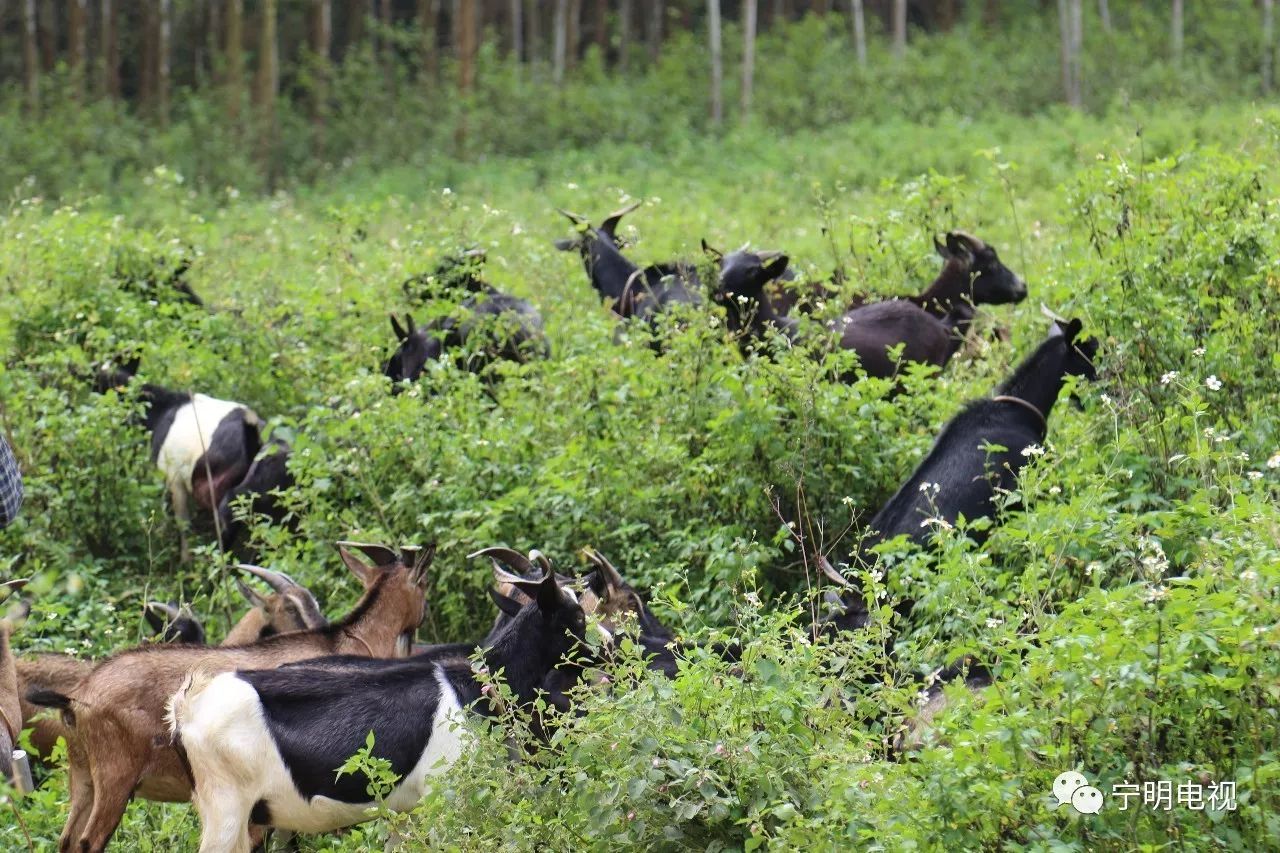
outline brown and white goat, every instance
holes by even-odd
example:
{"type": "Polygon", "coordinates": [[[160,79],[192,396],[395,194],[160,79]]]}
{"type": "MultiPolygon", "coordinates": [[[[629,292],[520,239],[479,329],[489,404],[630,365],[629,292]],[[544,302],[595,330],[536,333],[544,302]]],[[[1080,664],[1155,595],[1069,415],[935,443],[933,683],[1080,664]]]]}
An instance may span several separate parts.
{"type": "Polygon", "coordinates": [[[71,809],[60,840],[60,850],[99,853],[105,848],[133,796],[162,801],[187,801],[191,795],[190,777],[170,740],[164,718],[166,702],[193,669],[212,674],[239,669],[269,669],[292,662],[333,655],[381,657],[406,656],[425,611],[424,588],[433,550],[402,549],[400,554],[383,546],[340,543],[338,549],[344,563],[361,581],[366,592],[346,618],[323,628],[279,635],[252,644],[219,648],[154,645],[122,652],[100,664],[70,693],[42,692],[27,697],[40,706],[60,708],[68,725],[74,729],[75,748],[69,750],[71,809]],[[373,562],[365,563],[347,548],[358,547],[373,562]]]}
{"type": "MultiPolygon", "coordinates": [[[[9,624],[7,619],[0,619],[0,776],[13,783],[19,772],[13,758],[18,744],[18,737],[22,729],[22,722],[16,664],[9,643],[9,624]]],[[[18,589],[24,581],[10,581],[0,584],[0,589],[18,589]]]]}

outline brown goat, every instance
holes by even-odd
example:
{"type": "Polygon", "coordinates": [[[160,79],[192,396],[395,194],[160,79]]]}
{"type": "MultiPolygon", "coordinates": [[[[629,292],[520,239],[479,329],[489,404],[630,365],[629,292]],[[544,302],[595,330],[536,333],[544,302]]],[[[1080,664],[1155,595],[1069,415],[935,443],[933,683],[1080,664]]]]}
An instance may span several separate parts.
{"type": "MultiPolygon", "coordinates": [[[[283,633],[324,627],[327,623],[310,591],[282,573],[242,564],[239,569],[266,582],[274,592],[265,596],[237,579],[237,588],[253,607],[242,617],[221,642],[221,646],[241,645],[283,633]]],[[[31,658],[18,659],[16,664],[22,728],[32,728],[31,742],[40,758],[47,761],[60,736],[70,741],[70,731],[60,718],[27,701],[26,694],[33,690],[51,691],[64,694],[73,689],[92,672],[97,663],[59,654],[42,654],[31,658]]],[[[163,613],[171,623],[184,613],[161,603],[148,602],[149,609],[163,608],[163,613]]]]}
{"type": "Polygon", "coordinates": [[[61,852],[101,853],[116,829],[132,796],[171,802],[190,800],[191,780],[170,740],[164,716],[166,702],[192,670],[212,674],[241,669],[271,669],[291,662],[332,655],[380,657],[405,656],[425,612],[424,592],[426,572],[435,550],[403,549],[400,554],[383,546],[339,543],[338,550],[345,565],[362,581],[365,592],[353,610],[340,621],[320,629],[279,635],[248,645],[217,648],[176,645],[152,645],[119,653],[98,665],[76,688],[66,694],[49,691],[28,696],[37,705],[60,708],[73,734],[69,758],[71,810],[60,840],[61,852]],[[364,563],[347,549],[357,546],[373,563],[364,563]]]}

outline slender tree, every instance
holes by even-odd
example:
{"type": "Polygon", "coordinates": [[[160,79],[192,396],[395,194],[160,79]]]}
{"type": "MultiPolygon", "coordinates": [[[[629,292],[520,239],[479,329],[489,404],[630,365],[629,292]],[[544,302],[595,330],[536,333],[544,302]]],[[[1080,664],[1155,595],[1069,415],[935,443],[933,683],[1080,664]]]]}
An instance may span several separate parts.
{"type": "Polygon", "coordinates": [[[528,62],[532,67],[543,60],[544,54],[543,43],[542,12],[543,0],[524,0],[525,4],[526,41],[526,53],[528,62]]]}
{"type": "Polygon", "coordinates": [[[607,0],[595,0],[593,20],[595,42],[603,60],[609,45],[608,10],[607,0]]]}
{"type": "Polygon", "coordinates": [[[581,22],[582,0],[569,0],[566,34],[566,65],[569,69],[576,67],[580,53],[581,37],[581,22]]]}
{"type": "Polygon", "coordinates": [[[318,126],[324,123],[327,107],[330,72],[330,55],[332,40],[332,0],[311,0],[308,46],[312,65],[311,92],[311,120],[318,126]]]}
{"type": "Polygon", "coordinates": [[[86,54],[87,0],[70,0],[68,8],[68,60],[72,76],[72,85],[77,98],[82,98],[84,94],[86,54]]]}
{"type": "Polygon", "coordinates": [[[269,189],[275,186],[275,159],[274,155],[277,129],[276,104],[279,85],[278,30],[278,15],[277,0],[262,0],[260,11],[257,70],[254,89],[254,100],[258,117],[260,162],[269,189]]]}
{"type": "Polygon", "coordinates": [[[1183,51],[1184,31],[1184,5],[1183,0],[1172,0],[1171,39],[1171,47],[1174,64],[1181,67],[1183,51]]]}
{"type": "Polygon", "coordinates": [[[1274,27],[1274,0],[1262,0],[1262,87],[1264,94],[1270,94],[1274,81],[1275,40],[1274,27]]]}
{"type": "Polygon", "coordinates": [[[1080,60],[1082,48],[1082,0],[1058,0],[1058,5],[1061,41],[1061,60],[1064,92],[1067,102],[1072,106],[1078,108],[1082,105],[1082,90],[1080,60]]]}
{"type": "Polygon", "coordinates": [[[510,0],[510,42],[511,56],[518,70],[524,56],[524,45],[523,0],[510,0]]]}
{"type": "Polygon", "coordinates": [[[755,49],[757,30],[758,0],[742,0],[743,45],[741,99],[741,111],[743,121],[749,117],[752,105],[754,81],[755,49]]]}
{"type": "Polygon", "coordinates": [[[850,12],[857,60],[860,66],[865,67],[867,63],[867,49],[864,4],[863,0],[850,0],[850,12]]]}
{"type": "Polygon", "coordinates": [[[225,24],[226,28],[224,49],[226,101],[228,116],[233,122],[239,119],[243,99],[244,79],[243,32],[243,0],[226,0],[225,11],[225,24]]]}
{"type": "Polygon", "coordinates": [[[894,0],[893,13],[893,50],[896,57],[901,58],[905,56],[907,29],[907,0],[894,0]]]}
{"type": "Polygon", "coordinates": [[[619,17],[619,31],[618,64],[621,71],[625,72],[629,69],[634,11],[633,0],[620,0],[619,17]]]}
{"type": "Polygon", "coordinates": [[[1098,0],[1098,12],[1101,29],[1108,34],[1112,33],[1113,27],[1109,3],[1109,0],[1098,0]]]}
{"type": "Polygon", "coordinates": [[[459,90],[462,95],[468,95],[474,90],[475,80],[475,64],[478,40],[477,35],[477,11],[475,0],[459,0],[457,8],[458,17],[457,32],[459,67],[459,90]]]}
{"type": "Polygon", "coordinates": [[[555,0],[553,31],[554,44],[553,51],[553,80],[558,85],[563,84],[566,67],[566,57],[568,38],[568,17],[570,0],[555,0]]]}
{"type": "Polygon", "coordinates": [[[53,0],[41,0],[39,12],[39,42],[42,65],[45,72],[52,72],[56,68],[58,39],[57,28],[57,10],[53,0]]]}
{"type": "Polygon", "coordinates": [[[99,89],[101,95],[115,99],[121,95],[119,67],[120,61],[118,45],[118,7],[113,0],[101,0],[99,29],[101,74],[99,89]]]}
{"type": "Polygon", "coordinates": [[[158,0],[156,15],[155,91],[157,116],[162,127],[167,127],[169,120],[172,26],[172,0],[158,0]]]}
{"type": "Polygon", "coordinates": [[[650,63],[656,63],[660,55],[664,29],[665,11],[665,0],[649,0],[648,7],[649,12],[646,18],[646,38],[650,63]]]}
{"type": "Polygon", "coordinates": [[[29,108],[33,111],[39,110],[39,74],[38,26],[36,0],[24,0],[23,11],[23,45],[24,67],[24,84],[29,108]]]}
{"type": "Polygon", "coordinates": [[[720,9],[720,0],[708,0],[708,31],[710,46],[711,70],[711,87],[710,98],[711,120],[714,125],[721,125],[723,118],[723,98],[722,94],[723,72],[722,49],[722,33],[720,9]]]}

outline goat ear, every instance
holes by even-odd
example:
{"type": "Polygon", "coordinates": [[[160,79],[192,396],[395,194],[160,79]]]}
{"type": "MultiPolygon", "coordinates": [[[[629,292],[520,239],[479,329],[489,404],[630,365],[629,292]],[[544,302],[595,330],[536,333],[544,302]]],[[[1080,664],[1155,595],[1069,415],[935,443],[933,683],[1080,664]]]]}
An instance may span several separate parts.
{"type": "Polygon", "coordinates": [[[544,613],[552,612],[560,606],[561,600],[561,592],[554,574],[549,573],[540,581],[522,580],[512,585],[535,601],[544,613]]]}
{"type": "Polygon", "coordinates": [[[407,330],[410,335],[414,334],[416,331],[416,324],[411,314],[406,313],[407,330]]]}
{"type": "Polygon", "coordinates": [[[785,254],[778,257],[763,268],[763,274],[765,282],[776,280],[784,275],[789,263],[789,257],[785,254]]]}
{"type": "Polygon", "coordinates": [[[601,224],[600,230],[606,234],[612,239],[616,239],[616,229],[623,216],[635,210],[641,206],[641,202],[638,201],[609,215],[601,224]]]}
{"type": "Polygon", "coordinates": [[[703,238],[701,241],[701,245],[702,251],[714,260],[719,261],[723,260],[724,253],[714,248],[703,238]]]}
{"type": "Polygon", "coordinates": [[[596,573],[603,584],[604,589],[596,591],[604,598],[608,598],[612,591],[625,589],[625,582],[616,568],[603,554],[590,547],[585,554],[596,568],[596,573]]]}
{"type": "Polygon", "coordinates": [[[946,247],[951,256],[966,258],[972,258],[972,253],[969,242],[955,232],[949,232],[946,236],[946,247]]]}
{"type": "Polygon", "coordinates": [[[401,551],[401,560],[403,564],[410,568],[413,581],[417,586],[425,586],[427,578],[427,571],[433,563],[436,551],[436,543],[432,542],[424,548],[416,546],[402,546],[401,551]]]}
{"type": "Polygon", "coordinates": [[[580,244],[577,239],[566,239],[553,240],[553,244],[559,251],[569,251],[577,249],[580,244]]]}
{"type": "Polygon", "coordinates": [[[951,253],[945,245],[938,240],[936,236],[933,239],[935,250],[938,255],[945,260],[951,258],[951,253]]]}
{"type": "Polygon", "coordinates": [[[264,596],[238,578],[235,581],[237,588],[240,593],[252,606],[259,607],[265,610],[268,606],[268,602],[264,596]]]}
{"type": "Polygon", "coordinates": [[[391,326],[398,341],[404,341],[408,336],[408,334],[400,324],[397,318],[394,314],[390,314],[390,320],[391,326]]]}
{"type": "Polygon", "coordinates": [[[521,606],[518,602],[511,598],[500,593],[493,589],[489,589],[489,595],[501,612],[510,617],[514,617],[519,613],[521,606]]]}
{"type": "Polygon", "coordinates": [[[131,376],[136,375],[140,367],[141,357],[138,355],[134,355],[127,361],[122,364],[122,370],[131,376]]]}
{"type": "Polygon", "coordinates": [[[341,559],[348,569],[359,578],[366,587],[370,587],[378,576],[377,570],[372,566],[366,564],[348,550],[348,546],[355,547],[355,543],[339,542],[337,548],[341,559]]]}

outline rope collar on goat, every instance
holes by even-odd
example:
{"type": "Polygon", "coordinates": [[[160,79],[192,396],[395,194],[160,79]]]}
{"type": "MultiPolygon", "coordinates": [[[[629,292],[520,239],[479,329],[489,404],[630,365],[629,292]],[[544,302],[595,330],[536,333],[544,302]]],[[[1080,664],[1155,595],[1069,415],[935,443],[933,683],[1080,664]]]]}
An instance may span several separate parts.
{"type": "Polygon", "coordinates": [[[368,642],[348,628],[343,628],[343,634],[347,637],[355,641],[362,645],[370,658],[375,658],[380,657],[374,651],[368,642]]]}
{"type": "Polygon", "coordinates": [[[1047,435],[1047,420],[1043,412],[1033,404],[1019,397],[1007,395],[999,395],[992,398],[993,402],[1003,402],[1012,403],[1021,407],[1034,415],[1041,427],[1042,433],[1042,437],[1047,435]]]}

